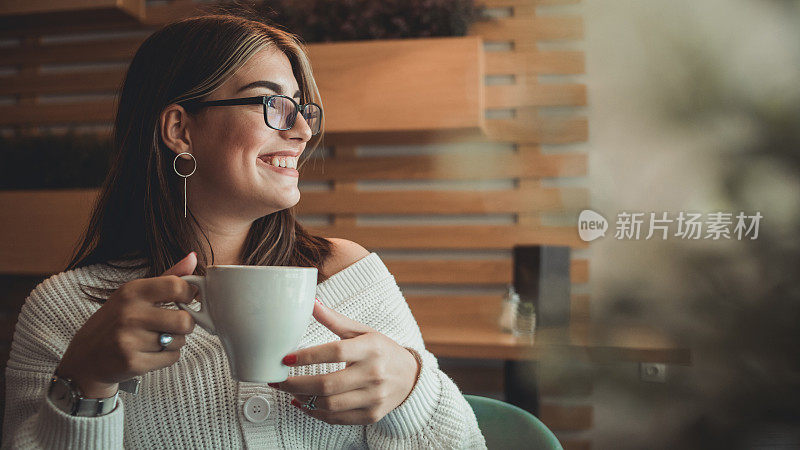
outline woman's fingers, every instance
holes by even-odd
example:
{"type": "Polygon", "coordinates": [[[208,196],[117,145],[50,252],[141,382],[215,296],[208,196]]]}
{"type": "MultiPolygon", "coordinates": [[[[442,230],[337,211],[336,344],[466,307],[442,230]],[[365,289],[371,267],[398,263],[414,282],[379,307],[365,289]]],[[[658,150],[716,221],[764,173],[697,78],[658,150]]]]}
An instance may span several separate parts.
{"type": "Polygon", "coordinates": [[[363,388],[369,385],[367,377],[363,374],[363,370],[360,365],[356,364],[338,371],[317,375],[306,375],[291,377],[284,381],[279,383],[270,383],[271,387],[293,394],[317,395],[328,396],[363,388]]]}
{"type": "MultiPolygon", "coordinates": [[[[145,352],[160,352],[161,346],[159,339],[161,333],[145,330],[135,330],[135,335],[141,346],[140,351],[145,352]]],[[[173,340],[170,344],[167,345],[165,351],[173,351],[178,350],[185,345],[186,340],[185,335],[179,334],[172,334],[173,340]]]]}
{"type": "Polygon", "coordinates": [[[366,325],[351,319],[324,305],[320,302],[316,300],[313,312],[314,318],[321,324],[343,339],[353,338],[357,336],[374,330],[366,325]]]}
{"type": "Polygon", "coordinates": [[[357,337],[349,339],[335,341],[315,346],[303,348],[297,351],[290,356],[284,357],[284,362],[291,366],[299,366],[324,363],[353,362],[359,361],[367,357],[367,344],[363,338],[366,334],[357,337]]]}
{"type": "MultiPolygon", "coordinates": [[[[368,407],[375,403],[371,391],[365,388],[362,388],[339,394],[327,396],[317,396],[314,403],[315,409],[333,412],[338,412],[364,408],[368,407]]],[[[306,404],[311,397],[310,395],[296,394],[294,396],[296,400],[296,405],[298,404],[302,406],[306,404]]]]}
{"type": "Polygon", "coordinates": [[[164,332],[174,334],[190,334],[194,329],[195,325],[195,321],[188,312],[180,310],[173,310],[161,308],[148,308],[141,313],[146,316],[142,321],[141,328],[160,333],[164,332]]]}
{"type": "Polygon", "coordinates": [[[127,291],[132,291],[131,296],[141,301],[154,304],[157,303],[174,302],[191,303],[195,297],[197,289],[176,275],[167,275],[158,277],[141,279],[132,281],[123,286],[127,291]]]}

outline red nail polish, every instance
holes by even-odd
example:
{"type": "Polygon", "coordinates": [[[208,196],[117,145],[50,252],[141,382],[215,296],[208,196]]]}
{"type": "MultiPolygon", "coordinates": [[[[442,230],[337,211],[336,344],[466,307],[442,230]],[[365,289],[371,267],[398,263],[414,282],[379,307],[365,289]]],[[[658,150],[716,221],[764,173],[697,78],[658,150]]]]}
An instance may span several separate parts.
{"type": "Polygon", "coordinates": [[[291,402],[292,405],[299,408],[303,408],[302,407],[299,401],[295,399],[292,399],[291,402]]]}
{"type": "Polygon", "coordinates": [[[297,356],[294,354],[289,354],[284,357],[282,361],[283,364],[288,366],[296,363],[297,361],[297,356]]]}
{"type": "Polygon", "coordinates": [[[268,383],[268,387],[269,386],[273,388],[276,388],[277,390],[278,386],[278,383],[268,383]]]}

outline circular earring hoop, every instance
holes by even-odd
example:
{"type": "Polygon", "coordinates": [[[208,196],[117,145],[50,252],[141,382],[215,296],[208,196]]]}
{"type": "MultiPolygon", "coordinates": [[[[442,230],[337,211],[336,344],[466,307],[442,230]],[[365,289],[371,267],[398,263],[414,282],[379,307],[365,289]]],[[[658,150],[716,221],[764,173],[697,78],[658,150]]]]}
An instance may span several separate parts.
{"type": "Polygon", "coordinates": [[[173,162],[173,168],[176,174],[184,178],[184,217],[187,218],[187,189],[186,185],[188,177],[195,173],[197,166],[196,160],[192,154],[188,152],[184,152],[177,154],[173,162]],[[178,159],[182,154],[186,154],[190,156],[194,162],[194,167],[192,171],[188,175],[184,175],[178,172],[176,165],[178,159]]]}

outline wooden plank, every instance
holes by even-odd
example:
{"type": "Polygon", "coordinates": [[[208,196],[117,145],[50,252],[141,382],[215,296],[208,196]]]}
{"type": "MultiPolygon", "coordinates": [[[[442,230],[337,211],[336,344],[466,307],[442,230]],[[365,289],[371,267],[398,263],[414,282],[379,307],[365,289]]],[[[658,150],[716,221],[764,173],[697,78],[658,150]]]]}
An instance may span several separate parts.
{"type": "Polygon", "coordinates": [[[585,54],[581,51],[537,51],[498,51],[486,52],[486,75],[494,75],[517,74],[523,75],[530,74],[585,74],[585,54]]]}
{"type": "Polygon", "coordinates": [[[586,86],[577,84],[541,84],[537,85],[527,84],[513,84],[511,85],[496,85],[486,86],[486,108],[511,108],[531,106],[586,106],[586,86]]]}
{"type": "Polygon", "coordinates": [[[82,33],[113,30],[118,31],[140,29],[147,27],[158,27],[169,22],[201,13],[206,5],[196,3],[191,0],[171,0],[167,2],[145,5],[142,19],[135,21],[105,21],[96,15],[84,18],[89,20],[55,23],[43,23],[18,30],[12,30],[0,29],[0,37],[10,37],[18,35],[24,35],[50,33],[67,33],[71,32],[82,33]]]}
{"type": "Polygon", "coordinates": [[[540,154],[530,151],[525,151],[513,154],[500,154],[488,156],[476,153],[401,156],[346,158],[310,159],[301,169],[301,180],[315,181],[334,180],[402,180],[440,179],[445,180],[528,178],[533,177],[567,177],[584,176],[587,172],[587,154],[540,154]],[[491,164],[487,164],[487,158],[491,160],[491,164]]]}
{"type": "Polygon", "coordinates": [[[310,58],[314,65],[316,80],[326,107],[326,130],[334,132],[364,132],[445,130],[450,129],[468,131],[482,129],[484,117],[483,106],[484,93],[483,50],[480,38],[474,37],[415,39],[316,44],[308,47],[310,58]],[[419,107],[420,101],[434,99],[437,107],[419,107]],[[367,91],[371,95],[360,95],[367,91]]]}
{"type": "Polygon", "coordinates": [[[0,95],[6,95],[25,94],[29,95],[42,94],[64,94],[87,93],[105,91],[116,91],[121,87],[125,74],[125,70],[115,69],[107,69],[76,72],[39,74],[28,76],[19,75],[4,78],[0,88],[0,95]]]}
{"type": "Polygon", "coordinates": [[[365,226],[351,227],[315,226],[307,225],[310,232],[323,236],[343,238],[355,241],[368,248],[381,249],[507,249],[517,245],[560,245],[575,248],[587,248],[588,244],[580,240],[574,227],[530,227],[511,225],[448,225],[426,226],[365,226]]]}
{"type": "Polygon", "coordinates": [[[528,143],[551,144],[558,144],[588,141],[588,120],[584,117],[574,117],[562,118],[542,117],[535,121],[516,119],[487,119],[485,127],[487,139],[503,142],[516,142],[522,144],[528,143]]]}
{"type": "Polygon", "coordinates": [[[133,16],[137,18],[143,18],[145,13],[145,0],[60,0],[56,1],[50,0],[4,0],[0,5],[0,16],[13,16],[17,17],[26,15],[39,14],[53,15],[62,12],[70,11],[84,13],[90,13],[97,10],[109,10],[122,12],[133,16]]]}
{"type": "Polygon", "coordinates": [[[120,32],[137,31],[145,29],[140,21],[134,20],[128,20],[111,17],[104,17],[97,15],[81,18],[82,22],[63,22],[39,23],[23,28],[0,28],[0,39],[17,38],[24,37],[48,35],[63,35],[76,33],[115,32],[120,32]]]}
{"type": "Polygon", "coordinates": [[[75,103],[61,103],[0,106],[0,125],[44,125],[112,122],[115,112],[115,104],[113,100],[104,101],[90,101],[75,103]]]}
{"type": "MultiPolygon", "coordinates": [[[[418,284],[507,284],[513,282],[513,263],[512,259],[494,260],[459,260],[455,259],[445,260],[428,259],[422,260],[395,260],[385,257],[384,262],[399,283],[418,284]]],[[[586,283],[587,272],[580,270],[580,267],[588,265],[587,260],[572,260],[570,270],[571,283],[586,283]]]]}
{"type": "Polygon", "coordinates": [[[486,41],[519,41],[524,42],[571,39],[582,39],[584,35],[582,18],[578,16],[534,16],[532,17],[515,17],[491,19],[486,21],[475,22],[470,29],[468,34],[474,36],[480,36],[486,41]]]}
{"type": "Polygon", "coordinates": [[[97,196],[97,190],[55,190],[51,191],[0,191],[0,229],[4,230],[0,238],[0,273],[37,275],[58,273],[65,268],[78,237],[88,223],[90,210],[97,196]]]}
{"type": "Polygon", "coordinates": [[[76,24],[98,22],[106,23],[110,25],[119,24],[138,24],[145,14],[145,0],[4,0],[0,5],[0,29],[5,31],[24,30],[28,33],[32,30],[37,30],[44,34],[50,32],[50,27],[68,23],[76,24]]]}
{"type": "MultiPolygon", "coordinates": [[[[520,211],[515,214],[515,223],[521,226],[541,226],[541,211],[520,211]]],[[[518,190],[527,190],[542,189],[541,180],[538,178],[518,178],[516,186],[518,190]]],[[[518,145],[517,148],[517,153],[522,152],[532,152],[539,153],[539,148],[534,146],[534,150],[518,145]]]]}
{"type": "Polygon", "coordinates": [[[579,431],[591,429],[593,425],[593,407],[588,405],[571,406],[548,403],[544,403],[540,405],[540,413],[539,418],[551,431],[579,431]]]}
{"type": "MultiPolygon", "coordinates": [[[[353,180],[337,180],[332,183],[333,189],[339,197],[355,194],[357,190],[357,181],[353,180]]],[[[337,226],[357,226],[357,215],[352,213],[344,214],[340,213],[332,215],[332,225],[337,226]]],[[[357,154],[357,147],[354,145],[338,145],[333,150],[333,156],[338,159],[354,158],[357,154]]],[[[321,209],[326,214],[329,210],[323,206],[321,209]]],[[[300,200],[307,199],[307,196],[303,196],[300,200]]]]}
{"type": "Polygon", "coordinates": [[[0,48],[0,62],[4,65],[33,64],[70,64],[100,62],[111,62],[128,61],[133,57],[140,44],[144,41],[145,37],[132,36],[122,38],[73,43],[64,43],[44,45],[34,51],[27,51],[23,48],[17,47],[0,48]]]}
{"type": "Polygon", "coordinates": [[[371,192],[357,191],[311,192],[303,193],[297,209],[302,214],[429,214],[433,215],[456,214],[480,214],[549,211],[561,211],[568,208],[582,208],[589,204],[588,191],[583,188],[540,188],[536,189],[491,191],[405,191],[371,192]]]}

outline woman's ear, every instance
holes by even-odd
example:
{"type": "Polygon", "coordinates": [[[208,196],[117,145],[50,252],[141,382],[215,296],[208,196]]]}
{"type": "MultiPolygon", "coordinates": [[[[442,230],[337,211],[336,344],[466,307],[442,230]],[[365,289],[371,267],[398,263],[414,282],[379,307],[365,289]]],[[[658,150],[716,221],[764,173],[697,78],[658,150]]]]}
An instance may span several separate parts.
{"type": "Polygon", "coordinates": [[[159,131],[162,139],[166,146],[177,153],[190,151],[191,147],[191,142],[188,127],[189,118],[188,114],[182,106],[175,104],[171,104],[166,107],[160,116],[159,125],[159,131]]]}

